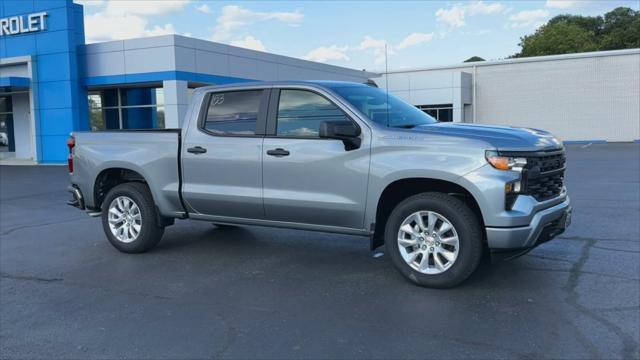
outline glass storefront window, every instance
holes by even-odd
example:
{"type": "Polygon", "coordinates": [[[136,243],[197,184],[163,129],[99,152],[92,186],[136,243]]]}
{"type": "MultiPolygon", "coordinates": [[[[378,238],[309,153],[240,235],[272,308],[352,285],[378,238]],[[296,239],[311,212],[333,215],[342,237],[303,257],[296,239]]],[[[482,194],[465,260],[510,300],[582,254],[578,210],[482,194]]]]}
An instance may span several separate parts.
{"type": "Polygon", "coordinates": [[[102,110],[102,114],[104,121],[106,130],[111,130],[124,128],[121,125],[119,111],[118,109],[104,109],[102,110]]]}
{"type": "Polygon", "coordinates": [[[157,106],[156,110],[157,110],[156,114],[157,118],[157,128],[165,128],[165,113],[164,106],[157,106]]]}
{"type": "Polygon", "coordinates": [[[131,88],[109,89],[90,91],[88,96],[91,130],[132,129],[165,128],[164,93],[163,88],[148,88],[131,88]]]}
{"type": "Polygon", "coordinates": [[[89,92],[88,99],[89,107],[90,109],[95,108],[101,108],[102,106],[102,98],[99,92],[89,92]]]}
{"type": "Polygon", "coordinates": [[[0,97],[0,113],[7,113],[12,112],[12,105],[11,98],[9,97],[0,97]]]}
{"type": "Polygon", "coordinates": [[[162,112],[162,126],[160,126],[158,117],[159,109],[156,107],[139,107],[135,108],[122,108],[123,129],[135,129],[158,128],[164,128],[164,112],[162,112]]]}
{"type": "Polygon", "coordinates": [[[118,93],[119,89],[109,89],[107,90],[103,90],[101,96],[103,100],[103,106],[106,107],[114,107],[119,105],[118,102],[118,93]]]}
{"type": "Polygon", "coordinates": [[[4,114],[0,113],[0,132],[6,132],[6,123],[7,123],[6,119],[8,116],[8,114],[4,114]]]}
{"type": "Polygon", "coordinates": [[[447,109],[439,109],[438,112],[438,120],[442,122],[451,122],[453,119],[453,109],[449,108],[447,109]]]}
{"type": "Polygon", "coordinates": [[[7,147],[9,152],[14,152],[15,150],[14,128],[13,123],[12,104],[12,100],[11,96],[4,96],[0,98],[0,147],[7,147]]]}
{"type": "Polygon", "coordinates": [[[163,88],[127,88],[120,90],[121,98],[121,106],[130,106],[153,105],[163,105],[164,103],[163,88]]]}
{"type": "Polygon", "coordinates": [[[418,105],[417,107],[424,112],[441,122],[451,122],[453,119],[453,104],[442,104],[440,105],[418,105]]]}
{"type": "Polygon", "coordinates": [[[98,108],[99,109],[90,108],[89,110],[90,126],[91,130],[94,131],[98,130],[105,129],[104,120],[102,113],[102,110],[98,108]]]}

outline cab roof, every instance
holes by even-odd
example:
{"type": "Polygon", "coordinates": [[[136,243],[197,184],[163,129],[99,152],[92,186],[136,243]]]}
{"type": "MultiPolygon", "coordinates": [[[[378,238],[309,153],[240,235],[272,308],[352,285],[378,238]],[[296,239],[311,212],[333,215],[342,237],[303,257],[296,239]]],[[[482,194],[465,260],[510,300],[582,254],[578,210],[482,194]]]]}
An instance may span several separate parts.
{"type": "Polygon", "coordinates": [[[371,86],[364,83],[351,82],[345,81],[319,80],[289,80],[285,81],[260,81],[242,82],[227,84],[206,86],[197,89],[210,90],[214,89],[216,90],[223,89],[246,88],[257,88],[261,87],[265,88],[274,87],[278,87],[294,85],[300,85],[321,87],[325,88],[350,87],[360,87],[371,86]]]}

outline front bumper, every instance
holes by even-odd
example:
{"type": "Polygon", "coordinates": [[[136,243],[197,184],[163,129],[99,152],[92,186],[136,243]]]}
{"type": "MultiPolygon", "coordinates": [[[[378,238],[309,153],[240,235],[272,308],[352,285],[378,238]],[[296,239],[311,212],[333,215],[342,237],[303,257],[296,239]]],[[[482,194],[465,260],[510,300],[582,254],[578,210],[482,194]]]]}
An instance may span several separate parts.
{"type": "Polygon", "coordinates": [[[568,195],[564,201],[551,207],[541,210],[534,214],[529,225],[516,227],[487,227],[486,230],[488,245],[492,252],[523,252],[552,239],[563,232],[570,225],[572,209],[568,195]]]}

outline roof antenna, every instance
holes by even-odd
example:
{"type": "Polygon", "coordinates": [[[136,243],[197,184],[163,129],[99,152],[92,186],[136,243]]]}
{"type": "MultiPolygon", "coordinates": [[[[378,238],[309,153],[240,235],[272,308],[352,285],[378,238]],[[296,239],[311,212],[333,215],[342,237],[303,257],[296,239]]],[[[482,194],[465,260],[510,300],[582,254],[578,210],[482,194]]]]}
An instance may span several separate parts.
{"type": "Polygon", "coordinates": [[[389,106],[389,102],[388,75],[389,77],[388,68],[388,56],[387,47],[387,43],[385,40],[385,81],[386,101],[387,110],[386,113],[386,117],[387,127],[390,127],[389,116],[389,112],[390,108],[389,106]]]}

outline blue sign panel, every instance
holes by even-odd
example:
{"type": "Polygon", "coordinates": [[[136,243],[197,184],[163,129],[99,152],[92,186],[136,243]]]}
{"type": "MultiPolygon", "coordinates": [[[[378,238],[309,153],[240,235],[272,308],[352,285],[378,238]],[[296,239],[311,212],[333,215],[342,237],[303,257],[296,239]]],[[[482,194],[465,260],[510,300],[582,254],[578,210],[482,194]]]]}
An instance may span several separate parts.
{"type": "Polygon", "coordinates": [[[0,2],[0,57],[4,58],[32,56],[33,77],[30,81],[30,89],[33,93],[33,102],[35,127],[36,155],[38,161],[42,163],[54,163],[65,162],[67,155],[66,140],[72,130],[88,130],[87,93],[81,82],[82,74],[79,74],[78,53],[84,45],[83,9],[81,5],[75,4],[70,0],[32,0],[4,1],[0,2]]]}

